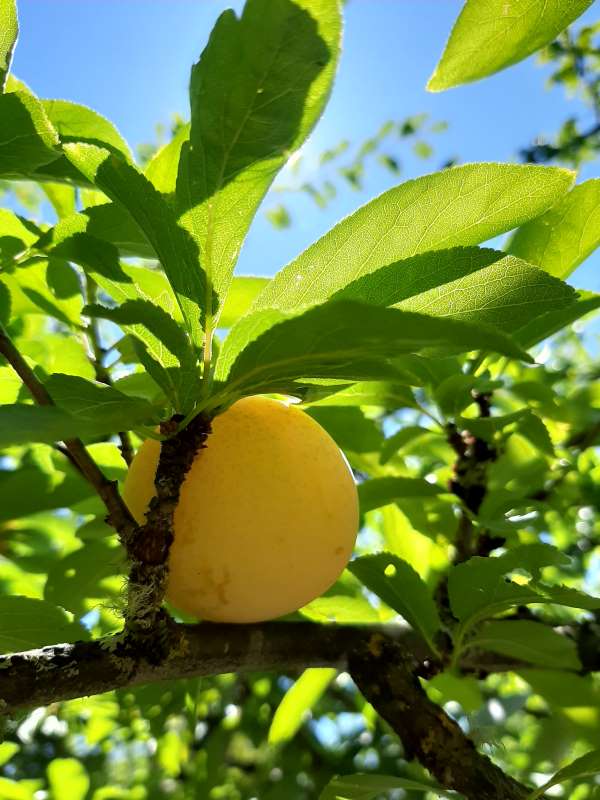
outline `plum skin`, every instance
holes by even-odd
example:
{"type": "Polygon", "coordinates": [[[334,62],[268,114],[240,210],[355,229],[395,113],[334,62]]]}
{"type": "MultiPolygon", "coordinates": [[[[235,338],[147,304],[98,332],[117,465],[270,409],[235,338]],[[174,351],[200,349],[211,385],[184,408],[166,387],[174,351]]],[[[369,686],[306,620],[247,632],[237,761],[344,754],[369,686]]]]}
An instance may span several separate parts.
{"type": "MultiPolygon", "coordinates": [[[[199,451],[183,483],[174,518],[174,537],[169,556],[169,572],[166,597],[175,608],[201,619],[217,622],[243,623],[269,620],[297,610],[327,590],[337,579],[350,559],[358,530],[358,500],[355,482],[347,461],[329,434],[305,412],[287,403],[260,396],[240,399],[212,421],[212,430],[203,449],[199,451]]],[[[149,438],[140,446],[125,480],[123,496],[135,519],[141,524],[154,491],[154,481],[161,444],[149,438]]]]}

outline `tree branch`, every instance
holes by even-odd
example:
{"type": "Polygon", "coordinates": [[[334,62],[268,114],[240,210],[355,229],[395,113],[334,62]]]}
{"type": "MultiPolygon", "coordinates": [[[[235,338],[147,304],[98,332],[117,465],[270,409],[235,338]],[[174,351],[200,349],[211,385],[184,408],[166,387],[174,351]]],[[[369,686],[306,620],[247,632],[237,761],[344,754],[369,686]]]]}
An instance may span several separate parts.
{"type": "Polygon", "coordinates": [[[349,654],[349,672],[364,696],[399,735],[409,758],[415,758],[433,774],[443,787],[460,792],[469,800],[525,800],[531,791],[506,774],[488,758],[480,754],[456,722],[427,697],[407,659],[405,650],[401,645],[375,633],[349,654]]]}
{"type": "MultiPolygon", "coordinates": [[[[410,627],[398,625],[326,625],[307,622],[275,622],[251,625],[211,624],[183,625],[166,620],[170,628],[166,651],[158,660],[134,639],[124,633],[90,642],[54,645],[36,650],[0,656],[0,713],[12,714],[20,710],[147,683],[200,676],[268,670],[295,671],[313,667],[331,667],[349,671],[361,692],[400,737],[409,756],[418,759],[445,788],[461,792],[469,800],[525,800],[529,791],[478,752],[459,726],[426,696],[417,676],[432,677],[441,667],[422,640],[410,627]]],[[[473,649],[463,656],[459,667],[464,674],[486,675],[530,666],[523,662],[473,649]]],[[[600,626],[587,622],[565,631],[577,640],[584,671],[600,670],[600,626]]]]}
{"type": "MultiPolygon", "coordinates": [[[[346,669],[349,653],[373,628],[297,622],[244,625],[203,623],[196,625],[173,624],[170,640],[170,650],[160,663],[148,659],[145,652],[121,634],[94,641],[55,645],[21,653],[0,656],[0,709],[7,713],[120,688],[164,680],[269,669],[292,670],[324,666],[346,669]]],[[[400,638],[409,649],[420,648],[422,655],[428,652],[408,627],[395,626],[388,629],[381,627],[374,628],[400,638]]]]}
{"type": "MultiPolygon", "coordinates": [[[[95,489],[108,511],[108,522],[124,537],[131,535],[137,526],[118,491],[116,482],[108,480],[88,453],[82,441],[78,439],[69,439],[64,442],[65,448],[81,473],[95,489]]],[[[37,404],[47,406],[55,406],[54,402],[43,384],[41,383],[13,343],[4,328],[0,324],[0,351],[28,389],[37,404]]]]}
{"type": "Polygon", "coordinates": [[[126,613],[126,630],[128,634],[137,638],[139,647],[146,641],[149,657],[155,661],[159,660],[168,652],[170,633],[174,629],[167,614],[161,610],[168,573],[168,556],[174,536],[173,525],[173,516],[179,500],[180,489],[199,449],[203,447],[210,430],[210,420],[199,414],[182,430],[175,434],[182,418],[177,416],[161,425],[161,433],[168,437],[162,443],[155,480],[156,494],[151,500],[144,524],[125,537],[124,542],[131,564],[128,582],[128,597],[126,613]]]}

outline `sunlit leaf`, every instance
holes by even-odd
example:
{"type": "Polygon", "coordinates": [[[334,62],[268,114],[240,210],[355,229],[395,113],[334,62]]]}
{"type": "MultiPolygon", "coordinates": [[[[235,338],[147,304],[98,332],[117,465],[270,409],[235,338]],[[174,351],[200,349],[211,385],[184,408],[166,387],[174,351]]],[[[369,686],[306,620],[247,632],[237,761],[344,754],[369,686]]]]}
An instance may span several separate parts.
{"type": "Polygon", "coordinates": [[[443,487],[432,484],[422,478],[387,476],[367,480],[359,485],[359,495],[361,511],[365,513],[373,509],[381,507],[408,497],[433,497],[445,491],[443,487]]]}
{"type": "Polygon", "coordinates": [[[2,26],[0,29],[0,92],[4,91],[4,85],[10,66],[14,47],[19,30],[17,14],[16,0],[0,0],[0,18],[2,21],[2,26]]]}
{"type": "Polygon", "coordinates": [[[227,378],[227,392],[250,394],[262,391],[289,391],[297,377],[334,378],[354,380],[376,380],[393,377],[396,373],[390,359],[402,353],[419,352],[435,346],[452,347],[465,351],[482,348],[527,360],[527,356],[513,345],[509,338],[490,328],[454,320],[449,320],[346,301],[318,306],[296,316],[288,316],[276,311],[263,311],[252,315],[253,327],[247,326],[243,336],[232,333],[225,343],[217,369],[218,377],[227,378]]]}
{"type": "Polygon", "coordinates": [[[546,213],[520,227],[509,244],[509,251],[519,257],[542,268],[549,273],[563,279],[569,276],[600,244],[600,180],[594,179],[577,185],[546,213]]]}
{"type": "Polygon", "coordinates": [[[304,671],[287,692],[276,710],[269,730],[268,739],[269,743],[273,745],[281,744],[293,738],[301,726],[306,714],[313,708],[336,675],[336,670],[329,668],[312,668],[304,671]]]}
{"type": "Polygon", "coordinates": [[[79,759],[73,758],[55,758],[48,764],[47,771],[52,800],[60,800],[66,795],[72,800],[85,800],[91,782],[85,768],[79,759]]]}
{"type": "Polygon", "coordinates": [[[600,308],[600,295],[593,292],[580,290],[576,299],[573,303],[560,309],[549,311],[531,320],[513,333],[514,338],[525,348],[529,348],[545,339],[586,315],[600,308]]]}
{"type": "Polygon", "coordinates": [[[430,91],[439,91],[483,78],[520,61],[549,43],[588,8],[594,0],[546,0],[542,3],[532,3],[527,0],[467,0],[453,28],[443,54],[427,86],[430,91]]]}
{"type": "Polygon", "coordinates": [[[253,309],[272,307],[288,309],[323,301],[351,282],[384,266],[425,252],[481,243],[530,219],[538,216],[559,200],[573,182],[573,173],[555,168],[502,164],[466,164],[409,181],[382,194],[342,221],[277,274],[257,299],[253,309]]]}
{"type": "Polygon", "coordinates": [[[40,101],[28,92],[17,91],[6,94],[0,94],[0,176],[8,178],[25,178],[38,167],[58,158],[60,154],[58,150],[59,139],[55,130],[49,120],[40,101]]]}
{"type": "Polygon", "coordinates": [[[109,308],[95,304],[85,307],[83,313],[90,316],[111,320],[133,335],[133,343],[136,356],[151,376],[163,390],[179,413],[187,413],[199,397],[200,391],[200,379],[196,352],[182,327],[176,323],[166,311],[148,300],[135,299],[126,301],[116,308],[109,308]]]}
{"type": "MultiPolygon", "coordinates": [[[[258,206],[276,173],[306,137],[319,117],[329,93],[338,56],[341,22],[337,0],[248,0],[239,20],[232,10],[222,14],[199,61],[192,70],[190,86],[191,116],[190,140],[182,148],[177,185],[177,198],[182,223],[192,234],[198,246],[211,288],[224,296],[241,245],[258,206]]],[[[212,312],[211,302],[204,303],[207,314],[212,312]]]]}
{"type": "Polygon", "coordinates": [[[67,144],[62,148],[70,161],[87,177],[130,214],[154,248],[175,292],[190,334],[194,342],[201,343],[201,317],[206,297],[206,277],[200,263],[198,253],[189,236],[178,226],[171,209],[152,185],[134,166],[111,154],[108,150],[88,144],[67,144]]]}
{"type": "Polygon", "coordinates": [[[434,640],[436,635],[441,628],[441,621],[435,604],[428,588],[416,571],[406,562],[393,554],[384,552],[355,559],[349,564],[349,569],[367,588],[378,596],[389,606],[402,615],[415,631],[420,633],[433,651],[437,652],[434,640]]]}
{"type": "Polygon", "coordinates": [[[222,310],[219,319],[219,326],[225,328],[229,328],[240,318],[248,312],[255,299],[268,283],[269,279],[264,277],[244,276],[238,276],[233,278],[222,310]]]}

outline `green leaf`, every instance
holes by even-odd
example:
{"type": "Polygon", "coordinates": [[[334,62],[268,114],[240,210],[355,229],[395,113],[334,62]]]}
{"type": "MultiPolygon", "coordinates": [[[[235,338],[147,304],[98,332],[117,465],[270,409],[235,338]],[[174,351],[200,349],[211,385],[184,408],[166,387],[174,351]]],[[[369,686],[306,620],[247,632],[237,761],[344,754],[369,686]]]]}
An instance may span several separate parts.
{"type": "Polygon", "coordinates": [[[541,695],[547,702],[553,710],[563,709],[571,707],[598,707],[598,692],[593,677],[589,675],[583,676],[567,672],[548,669],[520,668],[518,673],[530,686],[534,694],[541,695]]]}
{"type": "Polygon", "coordinates": [[[29,313],[43,314],[53,317],[70,328],[79,328],[81,324],[80,314],[83,304],[80,286],[77,275],[71,266],[64,260],[52,257],[47,260],[35,260],[11,273],[2,276],[2,280],[11,291],[14,317],[29,313]]]}
{"type": "Polygon", "coordinates": [[[437,433],[433,430],[416,425],[410,425],[402,428],[394,434],[386,439],[381,449],[380,458],[380,463],[385,464],[399,451],[419,438],[423,436],[437,433]]]}
{"type": "Polygon", "coordinates": [[[572,304],[557,310],[549,311],[544,314],[533,319],[513,333],[513,337],[525,348],[529,348],[540,342],[591,312],[600,308],[600,294],[588,291],[578,290],[576,299],[572,304]]]}
{"type": "Polygon", "coordinates": [[[487,441],[493,442],[496,435],[510,425],[516,424],[523,416],[529,414],[529,409],[524,408],[508,414],[490,417],[478,417],[474,418],[458,416],[455,423],[461,428],[467,430],[474,435],[487,441]]]}
{"type": "Polygon", "coordinates": [[[233,279],[225,300],[219,319],[219,327],[225,328],[229,328],[248,312],[254,301],[258,295],[265,287],[269,283],[270,279],[265,277],[243,276],[236,276],[233,279]]]}
{"type": "Polygon", "coordinates": [[[547,625],[529,620],[501,620],[487,623],[468,641],[467,648],[478,648],[525,661],[531,664],[558,669],[579,670],[581,666],[575,642],[567,637],[560,634],[547,625]]]}
{"type": "Polygon", "coordinates": [[[342,288],[334,295],[334,299],[354,299],[378,305],[391,306],[423,293],[471,274],[502,260],[506,254],[489,248],[471,247],[455,247],[447,249],[438,249],[415,255],[393,262],[360,276],[342,288]]]}
{"type": "Polygon", "coordinates": [[[32,779],[12,780],[4,777],[0,777],[0,796],[5,800],[35,800],[35,793],[42,785],[42,781],[32,779]]]}
{"type": "MultiPolygon", "coordinates": [[[[120,157],[130,162],[132,157],[127,144],[112,123],[88,107],[65,100],[41,100],[43,107],[62,144],[73,143],[86,143],[105,148],[120,157]]],[[[39,167],[29,176],[43,182],[52,181],[64,182],[89,188],[90,177],[82,173],[64,154],[56,159],[39,167]]]]}
{"type": "Polygon", "coordinates": [[[93,488],[66,461],[59,467],[50,461],[40,463],[40,461],[29,461],[12,470],[0,470],[0,521],[15,519],[42,511],[63,508],[68,508],[93,494],[93,488]]]}
{"type": "Polygon", "coordinates": [[[363,595],[351,596],[341,594],[318,597],[298,610],[301,615],[313,621],[324,624],[330,623],[347,624],[370,624],[382,622],[380,612],[363,595]]]}
{"type": "Polygon", "coordinates": [[[560,585],[537,584],[536,589],[544,594],[549,601],[559,605],[592,611],[600,610],[600,598],[595,597],[571,587],[560,585]]]}
{"type": "Polygon", "coordinates": [[[227,378],[226,391],[234,395],[250,394],[268,391],[289,391],[298,378],[337,378],[351,380],[375,380],[392,377],[397,374],[389,360],[402,353],[419,352],[432,347],[455,347],[463,352],[478,349],[489,350],[529,361],[527,354],[515,347],[508,337],[490,328],[454,320],[448,320],[348,301],[322,304],[296,316],[288,316],[276,311],[264,311],[250,315],[253,327],[234,330],[226,340],[217,367],[217,378],[227,378]]]}
{"type": "Polygon", "coordinates": [[[370,774],[366,775],[357,774],[353,775],[341,776],[333,778],[320,795],[319,800],[377,800],[383,793],[398,790],[430,792],[438,797],[449,798],[456,798],[455,793],[449,793],[433,785],[405,778],[370,774]]]}
{"type": "Polygon", "coordinates": [[[555,203],[570,188],[574,174],[562,169],[545,167],[485,163],[459,166],[406,182],[382,194],[342,221],[277,274],[257,299],[253,309],[274,307],[288,309],[323,301],[351,282],[384,266],[429,251],[478,244],[538,216],[555,203]]]}
{"type": "Polygon", "coordinates": [[[519,421],[517,427],[518,432],[532,443],[542,452],[550,456],[554,456],[555,452],[553,443],[548,429],[540,416],[539,416],[529,409],[529,413],[523,415],[519,421]]]}
{"type": "Polygon", "coordinates": [[[132,334],[132,340],[137,357],[151,376],[163,390],[178,413],[188,413],[200,397],[200,377],[196,353],[183,328],[161,307],[146,300],[127,300],[116,308],[108,308],[98,305],[91,305],[84,308],[83,313],[87,315],[111,320],[132,334]]]}
{"type": "Polygon", "coordinates": [[[388,476],[372,479],[365,481],[359,485],[358,490],[361,512],[365,513],[369,511],[409,497],[429,497],[436,496],[447,491],[443,488],[419,478],[388,476]]]}
{"type": "Polygon", "coordinates": [[[404,560],[390,553],[383,553],[369,555],[356,559],[349,564],[348,569],[369,589],[404,618],[414,630],[421,634],[433,652],[437,652],[435,644],[435,636],[441,628],[441,622],[436,606],[426,585],[415,570],[404,560]]]}
{"type": "Polygon", "coordinates": [[[4,282],[0,281],[0,325],[7,325],[11,315],[11,295],[8,288],[4,282]]]}
{"type": "Polygon", "coordinates": [[[174,293],[167,279],[162,270],[122,263],[119,268],[119,273],[109,277],[94,271],[94,277],[101,288],[119,304],[122,304],[129,300],[145,300],[160,308],[177,322],[181,323],[183,318],[174,293]]]}
{"type": "Polygon", "coordinates": [[[157,259],[157,254],[153,247],[131,215],[124,214],[120,204],[109,202],[105,202],[85,208],[82,213],[88,218],[87,232],[97,237],[115,245],[123,256],[132,256],[150,259],[157,259]]]}
{"type": "Polygon", "coordinates": [[[569,304],[574,299],[574,291],[565,284],[522,260],[487,249],[471,248],[455,248],[421,254],[386,266],[354,281],[335,295],[334,299],[355,299],[379,305],[393,306],[406,310],[491,324],[510,332],[542,313],[569,304]]]}
{"type": "Polygon", "coordinates": [[[541,216],[528,222],[517,230],[508,247],[511,253],[542,268],[549,273],[563,279],[569,276],[600,244],[600,179],[592,179],[584,182],[576,186],[556,203],[551,209],[541,216]]]}
{"type": "Polygon", "coordinates": [[[37,237],[35,231],[31,229],[32,225],[8,209],[0,209],[0,266],[5,267],[9,266],[15,257],[25,250],[37,237]]]}
{"type": "Polygon", "coordinates": [[[132,156],[127,144],[112,122],[87,106],[60,99],[41,100],[48,118],[58,133],[61,143],[87,143],[105,148],[130,160],[132,156]]]}
{"type": "Polygon", "coordinates": [[[55,758],[48,764],[47,771],[48,781],[52,800],[62,800],[65,796],[71,800],[84,800],[90,787],[90,780],[85,768],[79,759],[73,758],[55,758]]]}
{"type": "Polygon", "coordinates": [[[47,182],[40,185],[40,187],[44,192],[52,205],[57,216],[60,219],[70,216],[76,212],[76,190],[74,186],[58,183],[47,182]]]}
{"type": "Polygon", "coordinates": [[[18,397],[23,385],[21,380],[10,366],[0,367],[0,404],[15,403],[18,397]]]}
{"type": "Polygon", "coordinates": [[[5,83],[10,67],[13,52],[19,30],[17,13],[16,0],[0,0],[0,18],[2,21],[0,29],[0,92],[4,91],[5,83]]]}
{"type": "Polygon", "coordinates": [[[570,780],[579,780],[588,777],[596,776],[600,771],[600,749],[592,751],[577,759],[567,766],[558,771],[552,778],[541,787],[532,793],[526,800],[538,800],[538,798],[542,798],[549,788],[570,780]]]}
{"type": "Polygon", "coordinates": [[[106,539],[114,536],[114,529],[107,524],[102,516],[94,517],[79,527],[76,532],[77,537],[87,544],[89,541],[93,542],[99,539],[106,539]]]}
{"type": "Polygon", "coordinates": [[[184,143],[189,140],[190,130],[190,124],[182,125],[171,141],[159,149],[147,164],[145,170],[145,175],[160,193],[170,195],[176,192],[176,183],[181,150],[184,143]]]}
{"type": "Polygon", "coordinates": [[[410,388],[398,382],[386,381],[361,381],[352,384],[332,383],[326,382],[324,385],[318,382],[314,384],[313,398],[310,388],[303,400],[317,405],[348,406],[374,406],[396,411],[401,408],[416,408],[416,401],[410,388]],[[326,391],[329,384],[330,391],[326,391]],[[323,395],[318,394],[322,390],[323,395]]]}
{"type": "MultiPolygon", "coordinates": [[[[222,14],[198,63],[193,67],[190,85],[191,119],[190,140],[182,148],[177,185],[177,199],[183,225],[191,232],[198,246],[211,288],[224,296],[243,240],[258,206],[275,175],[308,135],[320,115],[329,94],[338,57],[341,23],[338,0],[249,0],[239,20],[231,10],[222,14]]],[[[207,301],[207,315],[213,310],[207,301]]]]}
{"type": "Polygon", "coordinates": [[[276,710],[272,720],[268,735],[268,742],[272,745],[281,744],[292,739],[300,728],[307,713],[314,707],[336,675],[338,670],[331,668],[312,668],[304,671],[287,692],[276,710]]]}
{"type": "Polygon", "coordinates": [[[481,392],[490,391],[501,387],[501,383],[492,382],[485,378],[459,372],[453,372],[434,386],[432,394],[434,400],[443,415],[455,416],[474,402],[472,392],[476,390],[481,392]]]}
{"type": "Polygon", "coordinates": [[[76,419],[94,421],[102,417],[102,426],[108,425],[113,430],[126,430],[138,423],[151,422],[155,417],[156,411],[145,399],[125,395],[113,387],[93,381],[89,381],[77,376],[61,374],[54,374],[45,381],[45,386],[58,407],[71,413],[76,419]],[[125,427],[118,428],[119,423],[125,427]]]}
{"type": "Polygon", "coordinates": [[[51,443],[71,438],[85,438],[115,433],[152,421],[146,412],[146,408],[137,403],[127,404],[128,417],[116,412],[119,404],[109,402],[105,408],[101,405],[88,407],[87,413],[76,414],[54,407],[19,404],[8,404],[0,406],[0,447],[36,442],[51,443]]]}
{"type": "Polygon", "coordinates": [[[23,651],[57,643],[70,642],[85,638],[85,629],[76,623],[72,622],[65,611],[45,601],[21,596],[0,596],[0,651],[4,653],[23,651]]]}
{"type": "Polygon", "coordinates": [[[43,234],[31,248],[43,253],[77,263],[92,274],[98,274],[109,279],[131,281],[121,268],[119,262],[119,253],[116,246],[88,233],[89,218],[83,214],[76,213],[66,217],[43,234]]]}
{"type": "Polygon", "coordinates": [[[575,298],[575,291],[566,284],[524,261],[509,256],[464,277],[442,284],[441,280],[436,287],[396,304],[401,309],[450,318],[489,324],[507,332],[511,332],[543,313],[569,305],[575,298]]]}
{"type": "Polygon", "coordinates": [[[508,575],[516,570],[527,571],[536,581],[545,566],[564,566],[570,563],[569,558],[553,547],[543,544],[519,545],[498,557],[475,557],[452,568],[449,573],[448,586],[451,607],[454,614],[461,622],[463,629],[471,627],[478,622],[517,605],[547,602],[546,598],[526,584],[520,584],[510,579],[508,575]]]}
{"type": "Polygon", "coordinates": [[[366,417],[360,408],[356,406],[314,406],[307,409],[306,413],[318,422],[329,434],[342,450],[358,453],[367,453],[379,451],[382,439],[382,434],[375,421],[366,417]]]}
{"type": "Polygon", "coordinates": [[[0,178],[25,178],[38,167],[58,158],[60,154],[58,150],[59,139],[39,100],[27,92],[16,91],[6,94],[0,94],[0,178]]]}
{"type": "Polygon", "coordinates": [[[19,751],[20,747],[17,743],[9,741],[4,741],[0,746],[0,766],[3,766],[5,764],[19,751]]]}
{"type": "Polygon", "coordinates": [[[88,144],[67,144],[63,148],[67,157],[83,174],[117,203],[123,206],[131,215],[155,250],[177,297],[188,330],[194,342],[200,344],[202,340],[200,319],[206,296],[206,277],[200,265],[197,249],[188,234],[178,226],[170,207],[147,179],[134,166],[111,154],[108,150],[88,144]]]}
{"type": "Polygon", "coordinates": [[[444,705],[448,702],[452,701],[460,703],[464,711],[469,714],[479,710],[484,702],[484,698],[477,679],[470,677],[465,677],[449,671],[445,671],[428,680],[426,685],[427,691],[431,698],[440,705],[444,705]]]}
{"type": "Polygon", "coordinates": [[[465,83],[475,81],[499,71],[520,61],[551,42],[592,4],[593,0],[546,0],[542,3],[532,2],[528,0],[513,0],[508,4],[503,0],[467,0],[455,23],[443,54],[428,83],[427,90],[440,91],[465,83]]]}
{"type": "Polygon", "coordinates": [[[528,408],[524,408],[508,414],[492,417],[477,418],[459,417],[456,420],[457,425],[478,437],[490,442],[493,442],[497,434],[503,431],[509,426],[526,438],[541,451],[551,456],[555,455],[554,447],[548,430],[542,419],[528,408]]]}
{"type": "Polygon", "coordinates": [[[103,539],[88,541],[80,548],[64,557],[54,564],[49,571],[44,590],[44,599],[54,604],[59,605],[72,612],[78,617],[84,616],[90,609],[109,600],[113,601],[120,596],[126,563],[123,551],[103,539]],[[117,582],[113,580],[118,575],[117,582]]]}

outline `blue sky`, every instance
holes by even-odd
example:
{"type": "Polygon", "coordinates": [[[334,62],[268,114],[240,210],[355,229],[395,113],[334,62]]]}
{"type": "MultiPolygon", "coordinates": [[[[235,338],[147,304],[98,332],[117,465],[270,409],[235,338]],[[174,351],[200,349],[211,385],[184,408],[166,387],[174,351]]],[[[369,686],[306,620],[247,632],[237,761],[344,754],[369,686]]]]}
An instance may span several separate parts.
{"type": "MultiPolygon", "coordinates": [[[[303,194],[286,197],[295,224],[285,232],[274,230],[263,211],[279,202],[282,196],[271,193],[266,199],[241,254],[237,272],[249,274],[272,274],[341,218],[396,182],[436,169],[447,157],[458,156],[462,162],[514,160],[518,147],[528,144],[537,133],[553,133],[570,113],[581,110],[580,104],[567,100],[561,90],[545,91],[545,71],[531,59],[485,81],[439,94],[428,94],[424,88],[461,5],[460,0],[351,0],[346,7],[344,50],[331,102],[304,150],[303,175],[309,181],[316,172],[316,155],[344,138],[357,142],[374,134],[386,119],[398,120],[415,113],[428,112],[433,120],[447,120],[450,129],[428,138],[435,147],[435,157],[423,162],[400,141],[396,149],[404,165],[400,179],[374,165],[361,192],[343,189],[324,212],[303,194]]],[[[174,112],[187,116],[187,83],[191,64],[198,58],[217,15],[226,7],[241,8],[241,2],[220,0],[18,0],[21,30],[13,71],[41,97],[60,97],[89,105],[111,119],[133,146],[154,139],[155,123],[167,123],[174,112]]],[[[597,259],[592,259],[579,269],[571,281],[579,287],[600,290],[597,259]]],[[[583,178],[597,175],[596,165],[586,166],[583,178]]],[[[584,19],[596,19],[597,5],[588,11],[584,19]]]]}

